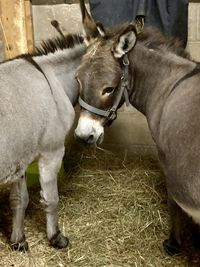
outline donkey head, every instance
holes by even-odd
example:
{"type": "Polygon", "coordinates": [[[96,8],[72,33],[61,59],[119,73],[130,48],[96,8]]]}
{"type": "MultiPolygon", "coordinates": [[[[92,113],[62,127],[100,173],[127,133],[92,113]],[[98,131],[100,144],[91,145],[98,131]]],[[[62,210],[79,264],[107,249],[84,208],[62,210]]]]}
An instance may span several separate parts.
{"type": "MultiPolygon", "coordinates": [[[[111,112],[113,105],[115,105],[120,93],[120,86],[123,75],[123,67],[124,57],[134,46],[136,42],[136,28],[134,23],[126,23],[118,27],[112,31],[105,31],[101,24],[95,22],[87,11],[83,0],[80,0],[82,18],[85,34],[85,39],[87,46],[87,53],[83,56],[81,66],[78,68],[76,76],[80,86],[80,97],[79,102],[82,107],[79,120],[78,125],[75,131],[75,135],[89,143],[99,143],[103,141],[104,130],[104,126],[111,122],[116,116],[116,112],[111,112]]],[[[116,106],[123,104],[123,99],[122,98],[116,106]]]]}

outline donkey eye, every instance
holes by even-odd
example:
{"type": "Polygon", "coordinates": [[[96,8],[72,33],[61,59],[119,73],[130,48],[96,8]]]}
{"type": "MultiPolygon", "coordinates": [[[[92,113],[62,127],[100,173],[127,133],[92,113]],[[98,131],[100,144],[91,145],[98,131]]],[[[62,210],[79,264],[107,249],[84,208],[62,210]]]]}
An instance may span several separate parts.
{"type": "Polygon", "coordinates": [[[112,94],[113,93],[115,88],[113,87],[108,87],[104,89],[102,93],[102,95],[108,94],[112,94]]]}

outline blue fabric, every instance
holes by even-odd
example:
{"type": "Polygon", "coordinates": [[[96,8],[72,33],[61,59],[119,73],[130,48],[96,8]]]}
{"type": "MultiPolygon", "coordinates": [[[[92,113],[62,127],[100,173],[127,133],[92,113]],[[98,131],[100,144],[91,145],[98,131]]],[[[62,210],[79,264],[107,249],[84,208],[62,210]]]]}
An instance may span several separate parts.
{"type": "Polygon", "coordinates": [[[141,15],[145,15],[146,20],[146,24],[152,25],[156,27],[166,35],[171,36],[177,37],[182,41],[184,48],[187,44],[188,26],[188,0],[89,0],[90,7],[92,15],[96,21],[101,22],[105,27],[109,27],[120,23],[125,21],[132,20],[137,16],[141,15]]]}

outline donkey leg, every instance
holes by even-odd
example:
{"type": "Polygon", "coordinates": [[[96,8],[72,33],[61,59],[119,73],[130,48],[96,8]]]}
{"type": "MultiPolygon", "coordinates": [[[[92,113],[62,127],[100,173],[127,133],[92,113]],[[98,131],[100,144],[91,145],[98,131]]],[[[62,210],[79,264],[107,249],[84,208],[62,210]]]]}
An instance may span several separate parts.
{"type": "Polygon", "coordinates": [[[24,230],[24,223],[25,211],[28,205],[29,199],[28,191],[27,188],[25,175],[24,175],[15,183],[12,186],[10,194],[10,203],[11,209],[13,213],[12,222],[11,246],[14,250],[24,251],[28,250],[28,244],[25,239],[24,230]]]}
{"type": "Polygon", "coordinates": [[[182,233],[182,224],[181,220],[182,216],[182,211],[181,209],[174,200],[170,199],[168,201],[171,215],[172,223],[172,227],[171,232],[169,238],[164,241],[163,244],[165,250],[170,256],[177,255],[181,254],[182,251],[181,246],[182,241],[181,243],[182,237],[181,239],[182,233]]]}
{"type": "Polygon", "coordinates": [[[62,160],[64,153],[64,148],[63,148],[56,151],[46,152],[42,154],[39,160],[40,183],[41,185],[41,202],[43,205],[46,213],[47,225],[47,235],[51,245],[58,248],[66,248],[69,242],[67,238],[62,235],[59,229],[58,222],[58,213],[57,209],[59,200],[58,194],[57,183],[57,175],[61,165],[62,160]]]}

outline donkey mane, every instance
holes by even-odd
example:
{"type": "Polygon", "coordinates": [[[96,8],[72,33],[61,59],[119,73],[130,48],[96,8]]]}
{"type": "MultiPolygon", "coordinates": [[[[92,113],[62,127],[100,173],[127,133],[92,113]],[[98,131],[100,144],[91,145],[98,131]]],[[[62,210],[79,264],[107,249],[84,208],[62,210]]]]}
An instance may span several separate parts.
{"type": "Polygon", "coordinates": [[[156,29],[150,26],[144,28],[144,32],[143,30],[139,35],[138,33],[138,41],[150,49],[152,49],[165,52],[167,51],[172,52],[182,57],[186,58],[190,58],[189,53],[184,49],[182,44],[180,40],[174,37],[167,37],[165,36],[160,32],[156,29]]]}
{"type": "Polygon", "coordinates": [[[47,55],[50,53],[54,53],[58,50],[62,50],[70,48],[72,48],[77,45],[83,43],[83,38],[81,35],[75,34],[69,34],[64,36],[53,38],[55,39],[49,39],[41,43],[40,46],[36,47],[32,54],[29,55],[34,56],[38,56],[47,55]]]}
{"type": "Polygon", "coordinates": [[[42,42],[38,47],[35,47],[33,52],[31,53],[22,54],[10,59],[7,59],[0,63],[1,64],[17,59],[24,58],[28,58],[32,57],[37,56],[47,55],[51,53],[54,53],[59,50],[62,50],[75,47],[75,46],[83,43],[84,41],[83,37],[81,35],[77,34],[70,34],[59,37],[58,37],[51,39],[47,39],[47,40],[42,42]]]}

